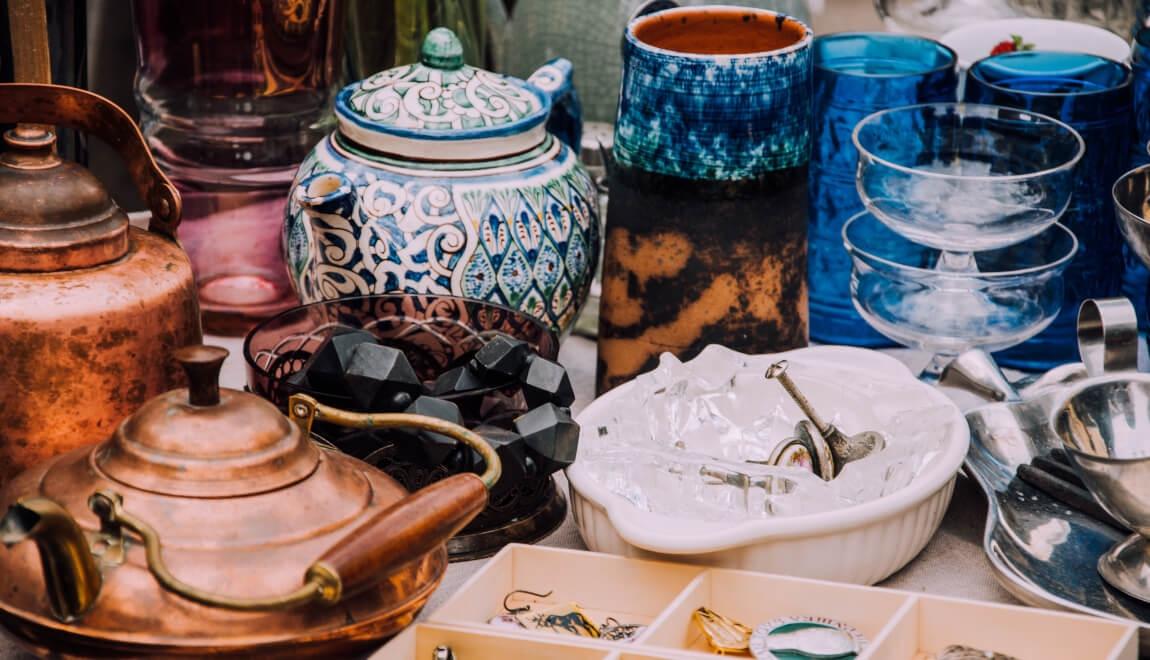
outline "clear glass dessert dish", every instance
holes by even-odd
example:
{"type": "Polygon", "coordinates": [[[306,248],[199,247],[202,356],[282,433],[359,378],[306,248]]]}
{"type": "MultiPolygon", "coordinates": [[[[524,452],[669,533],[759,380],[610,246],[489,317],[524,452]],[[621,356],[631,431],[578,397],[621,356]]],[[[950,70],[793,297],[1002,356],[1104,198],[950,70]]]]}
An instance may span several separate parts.
{"type": "Polygon", "coordinates": [[[941,269],[946,252],[912,242],[881,224],[875,216],[866,211],[850,219],[843,228],[843,239],[852,260],[851,298],[862,317],[878,331],[901,344],[930,352],[935,356],[923,375],[929,379],[937,375],[952,358],[969,349],[978,348],[991,352],[1008,348],[1028,339],[1049,325],[1061,309],[1064,291],[1062,273],[1077,251],[1078,242],[1071,231],[1056,223],[1043,232],[1006,248],[971,253],[971,270],[959,271],[941,269]]]}
{"type": "Polygon", "coordinates": [[[972,267],[969,253],[1000,248],[1035,236],[1056,222],[1068,206],[1072,192],[1074,168],[1084,153],[1084,142],[1074,129],[1055,119],[1023,110],[976,104],[944,103],[909,106],[875,113],[860,121],[852,136],[859,153],[857,188],[865,207],[892,230],[914,242],[948,252],[940,267],[950,270],[967,270],[972,267]]]}

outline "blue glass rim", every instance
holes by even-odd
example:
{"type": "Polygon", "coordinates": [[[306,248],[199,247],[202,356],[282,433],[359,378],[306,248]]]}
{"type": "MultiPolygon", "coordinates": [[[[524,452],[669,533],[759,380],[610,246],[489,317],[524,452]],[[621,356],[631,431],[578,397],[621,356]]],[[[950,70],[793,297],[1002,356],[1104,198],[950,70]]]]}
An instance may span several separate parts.
{"type": "Polygon", "coordinates": [[[969,181],[1011,182],[1044,177],[1075,167],[1085,154],[1085,141],[1075,129],[1066,123],[1047,115],[1023,109],[987,104],[956,102],[952,103],[925,103],[882,110],[868,115],[857,123],[851,135],[852,143],[860,155],[891,169],[908,174],[924,178],[947,179],[959,179],[969,181]],[[978,116],[989,119],[997,119],[1013,115],[1019,120],[1037,124],[1048,123],[1061,128],[1074,137],[1078,144],[1078,149],[1073,158],[1057,166],[1025,174],[961,176],[940,172],[926,171],[898,164],[878,156],[863,146],[860,141],[860,133],[866,126],[892,114],[918,111],[926,108],[933,108],[943,111],[947,110],[966,116],[978,116]]]}
{"type": "Polygon", "coordinates": [[[1150,49],[1150,27],[1143,27],[1136,31],[1133,40],[1136,45],[1142,48],[1146,48],[1150,49]]]}
{"type": "MultiPolygon", "coordinates": [[[[950,47],[936,40],[917,35],[883,32],[845,31],[820,35],[814,38],[812,54],[813,66],[818,70],[828,72],[838,76],[865,79],[886,79],[909,78],[926,76],[956,68],[958,60],[957,53],[950,47]],[[863,73],[839,70],[819,57],[819,45],[845,38],[862,38],[894,42],[919,42],[933,46],[937,52],[946,56],[946,60],[937,66],[909,72],[889,73],[863,73]]],[[[918,60],[907,58],[901,62],[915,62],[918,60]]]]}
{"type": "MultiPolygon", "coordinates": [[[[980,85],[999,93],[1028,97],[1069,98],[1078,98],[1099,95],[1114,94],[1132,86],[1133,82],[1133,73],[1131,68],[1125,64],[1100,55],[1079,52],[1044,50],[1042,51],[1021,51],[985,57],[973,63],[967,72],[980,85]],[[1030,58],[1045,55],[1073,56],[1099,63],[1105,63],[1124,72],[1120,84],[1093,89],[1069,92],[1052,92],[1021,89],[1005,86],[985,78],[983,74],[984,65],[993,60],[1001,62],[1013,59],[1030,58]]],[[[1035,78],[1041,77],[1039,73],[1030,74],[1035,78]]],[[[1024,78],[1029,76],[1018,76],[1024,78]]]]}
{"type": "MultiPolygon", "coordinates": [[[[852,216],[845,222],[841,233],[844,246],[853,259],[857,257],[867,262],[880,264],[893,270],[909,273],[926,274],[938,276],[952,274],[958,277],[970,278],[975,277],[986,279],[1006,279],[1061,270],[1078,254],[1079,242],[1073,231],[1057,221],[1038,233],[1017,243],[984,252],[998,252],[1015,249],[1050,232],[1061,231],[1069,240],[1069,249],[1059,257],[1046,263],[1007,271],[948,272],[906,264],[875,254],[860,247],[849,239],[849,230],[858,222],[865,221],[868,215],[876,223],[886,228],[897,235],[898,233],[883,222],[869,210],[864,210],[852,216]]],[[[915,243],[899,236],[904,240],[923,249],[942,253],[939,249],[915,243]]],[[[973,255],[981,254],[976,251],[973,255]]]]}

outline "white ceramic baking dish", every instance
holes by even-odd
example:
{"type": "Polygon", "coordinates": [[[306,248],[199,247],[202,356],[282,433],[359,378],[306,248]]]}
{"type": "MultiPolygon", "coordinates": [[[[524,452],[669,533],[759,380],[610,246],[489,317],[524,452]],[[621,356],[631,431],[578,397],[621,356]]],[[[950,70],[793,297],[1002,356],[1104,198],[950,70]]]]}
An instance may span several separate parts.
{"type": "MultiPolygon", "coordinates": [[[[872,350],[823,345],[769,356],[745,356],[756,369],[781,358],[789,360],[789,373],[817,410],[837,411],[836,420],[848,435],[876,423],[882,431],[884,402],[893,402],[937,419],[941,448],[906,487],[885,496],[847,508],[807,515],[727,522],[714,522],[677,518],[642,510],[596,481],[578,460],[567,470],[574,516],[585,544],[592,550],[632,557],[661,559],[861,584],[875,584],[909,563],[925,546],[938,527],[951,498],[955,478],[967,452],[970,432],[959,409],[939,390],[918,380],[900,361],[872,350]]],[[[634,382],[621,385],[590,404],[578,417],[585,442],[606,423],[637,402],[634,382]]],[[[798,419],[798,410],[777,387],[771,400],[752,402],[757,407],[784,406],[798,419]]],[[[728,349],[709,347],[696,360],[713,359],[728,349]]]]}

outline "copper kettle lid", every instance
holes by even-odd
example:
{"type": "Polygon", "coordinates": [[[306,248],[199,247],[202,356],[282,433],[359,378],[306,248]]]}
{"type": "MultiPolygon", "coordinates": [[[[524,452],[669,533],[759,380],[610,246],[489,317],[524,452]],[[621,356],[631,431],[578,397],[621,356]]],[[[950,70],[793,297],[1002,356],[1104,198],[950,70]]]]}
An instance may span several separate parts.
{"type": "Polygon", "coordinates": [[[137,489],[165,495],[214,498],[252,495],[284,488],[313,474],[319,462],[319,449],[305,438],[299,427],[281,414],[274,405],[255,395],[218,386],[218,377],[228,350],[212,346],[188,346],[177,351],[175,357],[187,372],[189,387],[168,392],[149,401],[121,424],[110,441],[104,444],[95,456],[96,465],[110,478],[137,489]]]}
{"type": "Polygon", "coordinates": [[[116,206],[99,180],[85,168],[77,164],[63,161],[54,153],[55,139],[53,132],[37,125],[22,124],[3,135],[6,152],[0,155],[0,271],[42,272],[90,267],[120,259],[128,250],[128,220],[126,214],[116,206]]]}
{"type": "Polygon", "coordinates": [[[80,164],[62,161],[55,153],[55,136],[50,124],[64,123],[99,136],[125,153],[133,176],[162,233],[174,234],[174,223],[179,217],[179,195],[159,172],[132,119],[124,111],[91,92],[50,85],[50,62],[43,2],[13,1],[9,5],[10,34],[22,36],[11,40],[16,83],[0,85],[0,123],[22,122],[2,136],[6,151],[0,155],[0,272],[48,272],[92,267],[117,260],[129,252],[129,220],[96,177],[80,164]]]}

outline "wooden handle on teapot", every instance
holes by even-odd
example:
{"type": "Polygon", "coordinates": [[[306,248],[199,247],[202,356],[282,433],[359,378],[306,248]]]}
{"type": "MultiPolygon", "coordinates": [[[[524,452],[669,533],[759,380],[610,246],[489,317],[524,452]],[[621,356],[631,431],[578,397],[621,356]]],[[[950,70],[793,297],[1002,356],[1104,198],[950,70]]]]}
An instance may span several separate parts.
{"type": "Polygon", "coordinates": [[[338,580],[339,589],[336,601],[378,582],[388,574],[427,554],[456,534],[482,511],[488,502],[487,489],[478,475],[464,473],[451,476],[422,489],[391,506],[347,534],[342,541],[327,551],[308,571],[308,578],[321,575],[338,580]]]}

